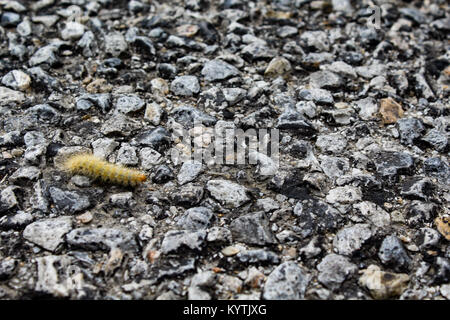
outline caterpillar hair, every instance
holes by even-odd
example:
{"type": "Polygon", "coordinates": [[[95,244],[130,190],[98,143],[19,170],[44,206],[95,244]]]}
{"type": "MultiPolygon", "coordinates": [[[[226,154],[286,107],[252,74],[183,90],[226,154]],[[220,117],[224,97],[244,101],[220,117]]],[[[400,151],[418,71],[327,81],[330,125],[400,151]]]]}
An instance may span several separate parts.
{"type": "Polygon", "coordinates": [[[71,156],[65,161],[64,166],[65,169],[73,174],[80,174],[108,183],[117,184],[127,186],[136,186],[143,182],[147,179],[145,174],[138,170],[124,167],[120,165],[110,163],[99,158],[91,154],[85,153],[77,154],[71,156]]]}

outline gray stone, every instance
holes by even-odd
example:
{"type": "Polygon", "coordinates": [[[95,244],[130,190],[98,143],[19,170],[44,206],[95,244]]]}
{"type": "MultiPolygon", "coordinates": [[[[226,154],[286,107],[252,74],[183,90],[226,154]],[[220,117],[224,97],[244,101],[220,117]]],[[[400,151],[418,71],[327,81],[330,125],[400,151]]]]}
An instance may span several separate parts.
{"type": "Polygon", "coordinates": [[[45,124],[56,124],[60,121],[61,117],[61,115],[56,109],[52,107],[48,104],[40,104],[32,107],[26,110],[25,114],[29,115],[30,119],[31,120],[35,123],[40,124],[44,123],[45,124]]]}
{"type": "Polygon", "coordinates": [[[202,170],[202,163],[194,160],[189,160],[185,162],[184,162],[178,174],[177,179],[179,183],[180,184],[184,184],[192,181],[199,175],[202,170]]]}
{"type": "Polygon", "coordinates": [[[404,8],[399,8],[398,10],[401,14],[419,24],[427,23],[426,22],[426,17],[420,10],[415,8],[406,7],[404,8]]]}
{"type": "Polygon", "coordinates": [[[391,224],[391,219],[390,214],[383,209],[379,206],[372,202],[367,201],[363,201],[357,203],[353,205],[353,208],[357,209],[364,219],[369,221],[375,226],[381,228],[388,228],[391,224]]]}
{"type": "Polygon", "coordinates": [[[121,95],[117,100],[115,106],[116,110],[121,113],[128,114],[140,111],[144,106],[145,104],[144,100],[142,100],[139,96],[135,95],[121,95]]]}
{"type": "Polygon", "coordinates": [[[45,195],[45,185],[43,180],[38,180],[34,185],[34,192],[32,196],[30,197],[30,201],[31,207],[35,210],[36,210],[47,213],[48,211],[49,204],[47,199],[45,195]]]}
{"type": "Polygon", "coordinates": [[[237,261],[238,259],[241,263],[248,264],[278,264],[279,262],[279,258],[277,254],[271,251],[270,251],[263,249],[254,249],[256,250],[251,250],[240,252],[236,255],[237,261]]]}
{"type": "Polygon", "coordinates": [[[351,186],[345,186],[343,187],[338,187],[330,190],[327,196],[326,197],[326,201],[330,203],[351,204],[360,201],[362,198],[362,193],[360,189],[360,188],[355,187],[351,186]]]}
{"type": "Polygon", "coordinates": [[[358,269],[356,265],[350,262],[349,258],[336,254],[332,253],[325,256],[322,260],[317,266],[319,273],[318,277],[318,281],[325,285],[328,288],[333,290],[338,289],[345,280],[357,272],[358,269]]]}
{"type": "Polygon", "coordinates": [[[188,289],[188,300],[211,300],[211,295],[207,292],[215,286],[217,277],[215,273],[211,271],[203,271],[194,275],[191,281],[190,285],[188,289]]]}
{"type": "Polygon", "coordinates": [[[18,90],[23,91],[27,90],[30,86],[31,82],[31,77],[27,74],[24,72],[20,70],[13,70],[9,72],[2,78],[2,84],[14,90],[18,90]]]}
{"type": "Polygon", "coordinates": [[[99,108],[103,113],[107,113],[111,108],[111,95],[108,93],[98,93],[96,94],[86,94],[81,96],[77,98],[76,105],[76,109],[84,111],[89,110],[93,107],[99,108]]]}
{"type": "Polygon", "coordinates": [[[0,196],[0,215],[13,208],[18,205],[18,201],[14,191],[17,187],[9,186],[7,187],[1,191],[0,196]]]}
{"type": "Polygon", "coordinates": [[[310,79],[309,83],[312,88],[320,88],[332,90],[335,89],[342,89],[344,82],[342,78],[338,75],[332,72],[328,71],[318,71],[311,74],[309,79],[310,79]]]}
{"type": "Polygon", "coordinates": [[[274,200],[270,198],[264,198],[262,199],[258,199],[255,204],[255,207],[266,212],[268,212],[276,210],[280,208],[279,204],[274,200]]]}
{"type": "Polygon", "coordinates": [[[448,144],[448,135],[444,132],[441,131],[437,129],[433,129],[429,131],[428,131],[426,135],[421,139],[429,144],[436,150],[441,152],[445,152],[447,148],[448,144]]]}
{"type": "Polygon", "coordinates": [[[136,153],[136,148],[128,145],[126,144],[122,144],[122,145],[118,151],[117,156],[116,163],[127,166],[133,166],[137,165],[139,161],[138,157],[136,153]]]}
{"type": "Polygon", "coordinates": [[[0,228],[7,229],[15,229],[17,230],[22,228],[33,222],[34,218],[29,212],[19,211],[15,214],[10,216],[4,216],[0,218],[0,228]]]}
{"type": "Polygon", "coordinates": [[[377,172],[381,177],[390,179],[392,181],[396,180],[399,174],[409,174],[412,170],[414,166],[414,160],[412,156],[407,153],[402,152],[388,151],[382,151],[375,155],[374,160],[377,172]]]}
{"type": "Polygon", "coordinates": [[[3,12],[2,16],[1,14],[0,24],[2,27],[6,27],[8,28],[17,26],[21,20],[20,15],[14,12],[3,12]]]}
{"type": "Polygon", "coordinates": [[[56,54],[58,50],[57,46],[52,45],[48,45],[38,49],[32,56],[29,60],[28,62],[30,66],[34,66],[45,63],[51,66],[55,65],[59,60],[59,59],[56,54]]]}
{"type": "Polygon", "coordinates": [[[45,154],[47,150],[47,146],[45,145],[34,145],[36,146],[31,146],[26,149],[24,154],[24,158],[28,163],[36,165],[39,165],[41,161],[41,156],[42,158],[45,154]]]}
{"type": "Polygon", "coordinates": [[[156,151],[160,152],[166,149],[171,143],[170,135],[168,131],[163,127],[159,126],[154,129],[142,132],[135,137],[132,141],[131,145],[150,147],[156,151]]]}
{"type": "Polygon", "coordinates": [[[71,217],[67,216],[63,216],[55,218],[47,219],[43,219],[30,224],[24,229],[23,233],[23,237],[27,240],[36,244],[45,249],[49,251],[55,252],[64,242],[64,237],[72,228],[72,224],[71,217]]]}
{"type": "Polygon", "coordinates": [[[161,259],[155,266],[154,268],[156,271],[156,277],[158,280],[167,277],[172,277],[179,276],[187,272],[195,270],[195,265],[196,259],[192,257],[177,257],[176,259],[174,258],[161,259]]]}
{"type": "Polygon", "coordinates": [[[276,240],[270,228],[269,220],[265,212],[257,212],[243,215],[233,220],[230,224],[230,229],[232,233],[234,240],[243,242],[247,244],[260,245],[275,244],[276,240]]]}
{"type": "Polygon", "coordinates": [[[77,22],[71,21],[72,22],[67,22],[64,27],[61,31],[61,38],[65,40],[76,40],[80,38],[81,38],[84,33],[85,29],[84,25],[81,24],[77,22]]]}
{"type": "Polygon", "coordinates": [[[130,206],[134,203],[133,200],[133,193],[131,192],[121,192],[123,193],[118,193],[112,194],[109,201],[110,201],[110,203],[116,206],[127,207],[125,206],[130,206]]]}
{"type": "Polygon", "coordinates": [[[418,230],[415,236],[415,242],[419,247],[420,249],[425,250],[429,250],[437,247],[441,238],[441,237],[440,233],[436,230],[428,227],[423,227],[418,230]]]}
{"type": "Polygon", "coordinates": [[[89,30],[89,31],[85,32],[81,38],[77,43],[77,46],[83,49],[82,53],[84,57],[91,57],[95,55],[97,53],[98,49],[98,45],[95,36],[93,32],[89,30]]]}
{"type": "Polygon", "coordinates": [[[219,81],[227,79],[233,76],[239,75],[239,72],[237,68],[221,60],[209,60],[204,66],[201,73],[204,77],[206,81],[219,81]]]}
{"type": "Polygon", "coordinates": [[[401,241],[394,235],[390,235],[385,238],[382,243],[378,252],[378,256],[384,265],[393,267],[396,271],[400,271],[404,269],[408,269],[412,261],[405,250],[401,241]]]}
{"type": "Polygon", "coordinates": [[[424,98],[430,101],[436,100],[435,99],[435,95],[433,91],[427,81],[424,74],[422,73],[418,73],[414,75],[415,85],[415,89],[418,94],[424,98]]]}
{"type": "Polygon", "coordinates": [[[402,186],[401,194],[406,198],[426,200],[433,194],[433,185],[429,178],[414,177],[406,180],[405,181],[402,186]]]}
{"type": "Polygon", "coordinates": [[[198,204],[202,199],[204,194],[204,190],[203,186],[195,185],[191,183],[187,183],[189,184],[184,185],[178,190],[171,194],[171,198],[176,204],[187,208],[192,207],[198,204]]]}
{"type": "Polygon", "coordinates": [[[320,200],[312,199],[298,201],[293,210],[293,214],[297,217],[297,225],[300,229],[295,233],[302,238],[305,238],[317,233],[322,234],[328,232],[333,231],[338,227],[342,220],[340,213],[335,208],[320,200]]]}
{"type": "MultiPolygon", "coordinates": [[[[58,298],[68,298],[75,290],[75,285],[74,280],[69,278],[70,274],[66,271],[71,267],[72,260],[69,256],[65,255],[58,256],[52,255],[36,258],[37,268],[37,279],[34,290],[39,293],[43,293],[58,298]]],[[[84,285],[78,281],[77,285],[84,285]]]]}
{"type": "Polygon", "coordinates": [[[47,144],[47,141],[43,133],[39,131],[28,131],[24,136],[24,142],[27,147],[28,148],[34,146],[43,144],[47,144]]]}
{"type": "Polygon", "coordinates": [[[304,271],[295,262],[289,261],[283,263],[273,270],[268,277],[264,287],[263,298],[267,300],[298,300],[303,298],[310,280],[310,276],[304,271]]]}
{"type": "Polygon", "coordinates": [[[355,68],[356,71],[358,75],[362,77],[367,79],[371,79],[377,76],[381,75],[386,74],[387,70],[387,66],[381,63],[377,62],[375,63],[370,65],[366,65],[358,67],[355,68]]]}
{"type": "Polygon", "coordinates": [[[107,138],[100,138],[92,142],[93,152],[94,156],[96,156],[102,159],[107,159],[110,154],[119,146],[119,145],[120,144],[113,139],[107,138]]]}
{"type": "Polygon", "coordinates": [[[228,102],[229,106],[233,106],[239,102],[247,95],[247,91],[245,89],[239,88],[225,88],[222,90],[225,100],[228,102]]]}
{"type": "Polygon", "coordinates": [[[158,126],[160,123],[164,112],[162,108],[158,103],[153,102],[151,103],[147,103],[144,115],[144,119],[150,121],[153,125],[158,126]]]}
{"type": "Polygon", "coordinates": [[[207,237],[207,241],[210,242],[221,244],[228,244],[232,242],[232,235],[231,231],[226,228],[222,227],[212,227],[211,229],[210,227],[207,237]]]}
{"type": "Polygon", "coordinates": [[[343,255],[350,256],[362,248],[363,244],[369,240],[373,235],[371,230],[368,224],[355,224],[354,226],[346,227],[342,229],[338,232],[334,238],[333,242],[333,246],[339,254],[343,255]]]}
{"type": "Polygon", "coordinates": [[[241,52],[241,56],[247,60],[249,61],[266,60],[271,59],[275,57],[277,53],[277,51],[273,49],[270,49],[264,41],[255,41],[251,43],[242,48],[241,52]]]}
{"type": "Polygon", "coordinates": [[[183,215],[177,220],[177,225],[187,230],[191,230],[195,231],[208,228],[210,224],[213,217],[213,212],[209,209],[205,207],[194,207],[185,211],[183,215]]]}
{"type": "Polygon", "coordinates": [[[336,11],[340,11],[344,12],[349,15],[353,13],[354,11],[350,0],[333,0],[331,1],[333,8],[333,10],[336,11]]]}
{"type": "Polygon", "coordinates": [[[127,51],[128,47],[128,45],[124,37],[121,33],[117,32],[112,32],[114,33],[110,33],[105,36],[105,51],[115,57],[116,57],[127,51]]]}
{"type": "Polygon", "coordinates": [[[331,133],[333,134],[322,135],[318,136],[317,140],[316,141],[316,146],[324,152],[327,152],[333,154],[339,154],[343,152],[347,146],[347,140],[345,137],[338,133],[331,133]]]}
{"type": "Polygon", "coordinates": [[[282,38],[285,38],[297,35],[298,34],[298,30],[296,27],[290,26],[283,26],[277,29],[277,35],[282,38]]]}
{"type": "Polygon", "coordinates": [[[200,92],[200,85],[196,76],[179,76],[174,79],[171,84],[170,90],[176,95],[183,96],[192,96],[200,92]]]}
{"type": "Polygon", "coordinates": [[[301,101],[296,104],[296,110],[302,115],[304,115],[311,119],[316,117],[318,114],[318,108],[314,102],[310,101],[301,101]]]}
{"type": "Polygon", "coordinates": [[[247,195],[247,189],[241,185],[225,180],[209,180],[206,185],[206,189],[208,190],[212,197],[218,201],[223,205],[233,208],[237,208],[250,200],[250,199],[247,195]]]}
{"type": "Polygon", "coordinates": [[[428,176],[437,177],[439,181],[440,182],[447,185],[450,185],[450,167],[447,163],[447,162],[442,160],[438,157],[433,157],[435,158],[429,158],[424,161],[424,166],[423,167],[426,175],[428,176]]]}
{"type": "Polygon", "coordinates": [[[4,135],[0,136],[0,146],[4,147],[5,146],[16,146],[21,145],[24,143],[24,139],[21,136],[21,135],[20,131],[15,130],[5,133],[4,135]]]}
{"type": "Polygon", "coordinates": [[[17,260],[9,257],[0,261],[0,281],[2,281],[10,278],[14,275],[17,264],[17,260]]]}
{"type": "Polygon", "coordinates": [[[151,148],[142,148],[140,151],[139,156],[141,160],[141,167],[144,169],[150,169],[159,164],[162,160],[162,155],[158,152],[151,148]]]}
{"type": "Polygon", "coordinates": [[[56,187],[49,187],[48,191],[53,202],[58,210],[71,214],[82,211],[88,208],[91,204],[88,196],[82,194],[76,191],[62,190],[56,187]]]}
{"type": "Polygon", "coordinates": [[[330,49],[330,42],[328,38],[328,35],[323,31],[306,31],[301,34],[300,39],[305,42],[305,44],[309,47],[316,49],[318,51],[329,51],[330,49]]]}
{"type": "Polygon", "coordinates": [[[411,144],[417,139],[421,137],[423,132],[425,129],[421,120],[416,118],[405,118],[397,120],[397,124],[400,136],[401,143],[406,145],[411,144]]]}
{"type": "Polygon", "coordinates": [[[349,169],[350,166],[348,161],[346,158],[321,155],[319,158],[320,162],[320,166],[324,173],[330,178],[335,179],[340,177],[346,173],[349,169]]]}
{"type": "Polygon", "coordinates": [[[405,217],[408,224],[412,226],[417,227],[424,225],[424,223],[429,222],[435,217],[437,212],[437,208],[435,204],[430,202],[424,202],[417,200],[413,200],[407,208],[405,217]]]}
{"type": "Polygon", "coordinates": [[[135,239],[134,234],[128,231],[124,231],[119,229],[102,227],[98,228],[83,227],[75,229],[66,235],[66,240],[69,245],[73,247],[80,248],[93,251],[98,250],[111,250],[115,248],[119,248],[123,250],[134,250],[138,248],[135,239]]]}
{"type": "Polygon", "coordinates": [[[184,249],[182,250],[188,249],[193,250],[200,251],[205,240],[207,234],[205,230],[201,230],[194,232],[190,230],[171,230],[166,233],[163,240],[161,245],[161,249],[162,253],[166,254],[179,251],[179,250],[184,249]]]}
{"type": "Polygon", "coordinates": [[[124,115],[120,113],[119,114],[115,114],[105,121],[101,127],[101,132],[106,135],[111,135],[115,134],[123,136],[128,136],[134,131],[140,128],[140,124],[135,120],[124,115]]]}
{"type": "Polygon", "coordinates": [[[324,65],[321,69],[330,71],[341,76],[345,78],[356,79],[357,75],[353,67],[342,61],[336,61],[329,65],[324,65]]]}
{"type": "Polygon", "coordinates": [[[292,109],[288,109],[282,113],[278,119],[277,128],[290,130],[299,134],[306,136],[311,136],[315,134],[316,130],[313,124],[308,121],[305,117],[298,112],[292,109]]]}
{"type": "Polygon", "coordinates": [[[302,99],[312,101],[319,104],[324,104],[329,105],[334,103],[334,99],[332,95],[328,90],[315,88],[311,88],[309,89],[303,89],[299,91],[298,95],[299,99],[302,99]]]}
{"type": "Polygon", "coordinates": [[[368,97],[363,99],[355,101],[355,105],[356,107],[359,111],[359,116],[364,120],[372,120],[374,119],[379,108],[377,103],[374,98],[370,97],[368,97]]]}
{"type": "Polygon", "coordinates": [[[6,87],[0,86],[0,103],[3,105],[21,103],[25,100],[25,95],[22,93],[18,91],[13,90],[6,87]]]}
{"type": "Polygon", "coordinates": [[[195,123],[200,123],[205,126],[210,126],[214,125],[217,121],[217,119],[210,115],[205,113],[200,110],[195,108],[188,105],[184,105],[186,106],[181,106],[176,108],[171,112],[171,116],[179,123],[188,128],[193,127],[195,123]]]}
{"type": "Polygon", "coordinates": [[[16,183],[20,181],[36,181],[41,175],[41,171],[38,167],[32,166],[25,166],[16,170],[9,178],[10,182],[16,183]]]}

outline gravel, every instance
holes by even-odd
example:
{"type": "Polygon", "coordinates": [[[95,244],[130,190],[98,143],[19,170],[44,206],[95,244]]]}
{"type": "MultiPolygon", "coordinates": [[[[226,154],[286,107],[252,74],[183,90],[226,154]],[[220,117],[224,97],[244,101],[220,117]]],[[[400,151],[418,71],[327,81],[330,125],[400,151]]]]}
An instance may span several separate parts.
{"type": "MultiPolygon", "coordinates": [[[[275,299],[405,299],[432,300],[449,299],[449,152],[450,60],[449,53],[450,10],[445,1],[310,1],[290,0],[256,1],[144,0],[122,1],[51,0],[33,1],[0,1],[0,299],[32,299],[105,300],[202,299],[208,300],[275,299]],[[224,156],[223,164],[174,157],[175,150],[186,156],[196,146],[212,147],[218,141],[217,132],[279,130],[279,157],[275,158],[276,148],[246,151],[244,164],[231,164],[232,156],[224,156]],[[66,172],[63,164],[68,155],[87,151],[107,161],[142,171],[148,179],[137,187],[113,185],[66,172]],[[192,135],[191,146],[184,144],[183,132],[192,135]],[[372,15],[380,12],[379,26],[372,15]]],[[[240,142],[225,138],[230,147],[249,147],[250,139],[240,142]]]]}

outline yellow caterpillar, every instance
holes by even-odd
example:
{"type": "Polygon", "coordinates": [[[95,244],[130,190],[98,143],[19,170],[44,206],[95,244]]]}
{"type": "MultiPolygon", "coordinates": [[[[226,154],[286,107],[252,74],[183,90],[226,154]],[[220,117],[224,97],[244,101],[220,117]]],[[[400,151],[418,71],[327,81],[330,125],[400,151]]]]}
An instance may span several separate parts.
{"type": "Polygon", "coordinates": [[[69,157],[64,164],[65,169],[74,174],[79,174],[88,176],[106,182],[128,186],[135,186],[145,181],[146,181],[146,175],[138,170],[127,168],[120,165],[113,164],[103,160],[91,154],[85,153],[80,154],[76,154],[69,157]]]}

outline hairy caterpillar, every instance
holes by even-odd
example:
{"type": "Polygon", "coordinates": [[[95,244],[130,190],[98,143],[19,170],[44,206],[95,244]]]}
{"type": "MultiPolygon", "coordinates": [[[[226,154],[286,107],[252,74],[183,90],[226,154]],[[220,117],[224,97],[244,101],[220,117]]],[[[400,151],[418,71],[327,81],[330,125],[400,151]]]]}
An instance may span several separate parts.
{"type": "Polygon", "coordinates": [[[127,168],[120,165],[113,164],[103,160],[91,154],[85,153],[73,155],[66,160],[64,164],[65,169],[74,174],[79,174],[88,176],[106,182],[128,186],[135,186],[145,181],[146,181],[146,175],[138,170],[127,168]]]}

